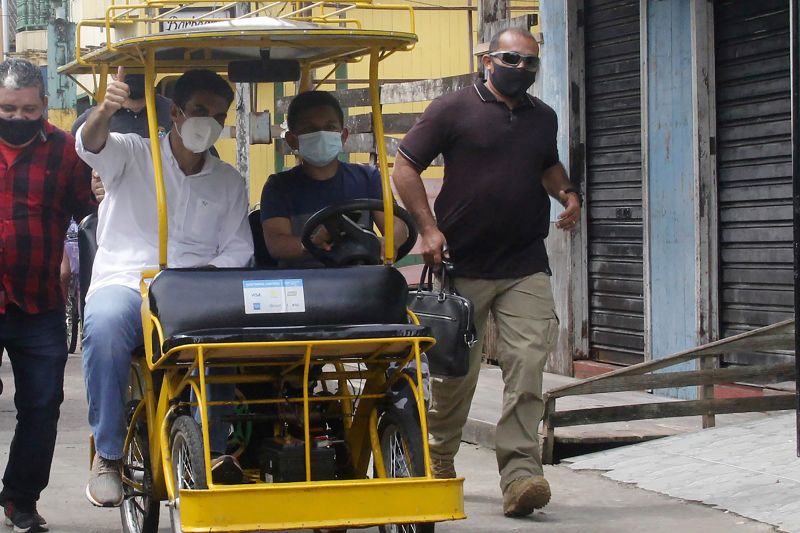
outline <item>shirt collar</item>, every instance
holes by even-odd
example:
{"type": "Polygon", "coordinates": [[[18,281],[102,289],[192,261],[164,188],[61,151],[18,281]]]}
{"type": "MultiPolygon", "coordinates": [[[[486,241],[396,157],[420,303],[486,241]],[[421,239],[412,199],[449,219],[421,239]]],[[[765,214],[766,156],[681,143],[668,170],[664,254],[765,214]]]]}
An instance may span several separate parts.
{"type": "Polygon", "coordinates": [[[49,136],[56,132],[57,128],[45,119],[43,122],[43,126],[39,132],[39,138],[42,142],[46,142],[49,136]]]}
{"type": "MultiPolygon", "coordinates": [[[[486,81],[477,81],[474,85],[475,90],[482,101],[486,103],[493,102],[498,102],[498,101],[494,94],[486,85],[486,81]]],[[[526,93],[526,97],[517,108],[522,107],[534,107],[535,103],[533,98],[530,94],[526,93]]]]}

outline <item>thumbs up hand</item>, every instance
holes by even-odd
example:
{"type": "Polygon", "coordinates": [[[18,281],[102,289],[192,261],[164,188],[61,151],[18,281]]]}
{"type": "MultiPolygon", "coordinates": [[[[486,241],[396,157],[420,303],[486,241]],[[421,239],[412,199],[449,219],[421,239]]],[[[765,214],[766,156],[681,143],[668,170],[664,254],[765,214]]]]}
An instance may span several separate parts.
{"type": "Polygon", "coordinates": [[[98,110],[110,117],[112,115],[122,108],[124,102],[128,99],[130,92],[129,87],[125,82],[125,74],[124,67],[119,66],[116,75],[113,80],[108,84],[103,102],[99,106],[98,110]]]}

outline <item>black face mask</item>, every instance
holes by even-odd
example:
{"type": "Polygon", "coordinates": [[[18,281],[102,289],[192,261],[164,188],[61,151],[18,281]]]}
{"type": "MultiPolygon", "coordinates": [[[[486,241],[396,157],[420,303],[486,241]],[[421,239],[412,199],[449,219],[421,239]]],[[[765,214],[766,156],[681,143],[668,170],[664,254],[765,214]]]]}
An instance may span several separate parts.
{"type": "Polygon", "coordinates": [[[29,120],[23,119],[15,120],[5,119],[0,117],[0,137],[8,144],[14,146],[24,145],[31,140],[41,131],[43,123],[43,117],[37,119],[29,120]]]}
{"type": "Polygon", "coordinates": [[[536,76],[536,72],[530,71],[523,68],[507,67],[494,63],[494,69],[490,74],[490,79],[494,88],[504,95],[510,98],[521,98],[535,81],[536,76]]]}
{"type": "Polygon", "coordinates": [[[133,100],[144,98],[145,94],[144,89],[145,91],[144,76],[142,75],[128,75],[125,80],[125,82],[129,88],[129,98],[133,100]]]}

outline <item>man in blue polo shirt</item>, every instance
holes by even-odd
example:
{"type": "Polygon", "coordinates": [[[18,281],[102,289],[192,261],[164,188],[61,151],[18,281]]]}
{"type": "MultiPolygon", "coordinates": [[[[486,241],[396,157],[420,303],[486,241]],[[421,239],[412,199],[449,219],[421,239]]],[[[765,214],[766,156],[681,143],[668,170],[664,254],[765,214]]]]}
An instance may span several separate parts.
{"type": "MultiPolygon", "coordinates": [[[[306,251],[300,240],[304,225],[311,215],[321,209],[340,202],[356,199],[382,199],[382,190],[380,172],[374,166],[339,162],[338,156],[348,135],[341,106],[334,96],[325,91],[310,91],[299,94],[290,104],[287,115],[288,129],[285,140],[302,161],[292,169],[271,175],[263,189],[261,199],[261,218],[266,244],[271,256],[283,267],[318,267],[323,265],[306,251]]],[[[322,225],[312,236],[313,244],[329,250],[332,240],[322,225]]],[[[362,216],[359,223],[370,229],[373,220],[382,231],[383,225],[383,212],[372,212],[370,216],[362,216]]],[[[407,234],[403,223],[396,223],[395,242],[402,242],[407,234]]]]}

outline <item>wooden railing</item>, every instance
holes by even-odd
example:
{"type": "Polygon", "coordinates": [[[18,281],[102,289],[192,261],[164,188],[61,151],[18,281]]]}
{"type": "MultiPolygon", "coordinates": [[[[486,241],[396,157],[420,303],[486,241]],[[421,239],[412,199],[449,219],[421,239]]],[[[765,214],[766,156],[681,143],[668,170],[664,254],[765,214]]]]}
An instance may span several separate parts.
{"type": "Polygon", "coordinates": [[[638,364],[547,391],[545,395],[545,411],[543,419],[544,441],[542,451],[543,463],[552,464],[554,455],[555,429],[561,427],[636,420],[701,415],[703,419],[703,428],[715,426],[715,414],[721,414],[795,409],[796,403],[795,394],[783,394],[738,398],[714,398],[714,385],[738,382],[774,383],[796,379],[795,363],[787,363],[741,367],[719,368],[719,359],[723,354],[743,351],[780,349],[794,350],[794,319],[782,322],[700,346],[659,359],[638,364]],[[589,394],[671,388],[697,386],[699,399],[667,402],[601,407],[556,411],[556,400],[563,397],[589,394]],[[699,370],[654,373],[653,372],[694,360],[699,360],[699,370]]]}

